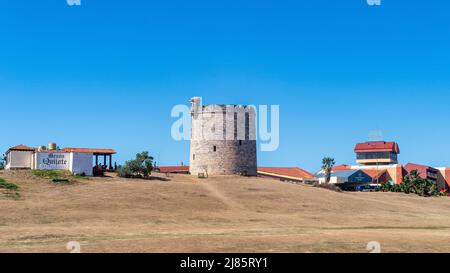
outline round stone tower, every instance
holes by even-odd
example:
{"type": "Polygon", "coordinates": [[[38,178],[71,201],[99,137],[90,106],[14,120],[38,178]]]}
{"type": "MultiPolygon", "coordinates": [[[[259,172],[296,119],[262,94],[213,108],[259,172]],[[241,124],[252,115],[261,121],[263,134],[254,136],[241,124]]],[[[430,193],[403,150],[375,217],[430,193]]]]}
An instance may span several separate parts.
{"type": "Polygon", "coordinates": [[[196,176],[200,173],[207,175],[232,175],[237,174],[253,176],[257,175],[256,127],[256,113],[255,108],[250,106],[230,105],[213,105],[203,106],[200,97],[195,97],[191,99],[191,109],[192,123],[190,149],[190,173],[196,176]]]}

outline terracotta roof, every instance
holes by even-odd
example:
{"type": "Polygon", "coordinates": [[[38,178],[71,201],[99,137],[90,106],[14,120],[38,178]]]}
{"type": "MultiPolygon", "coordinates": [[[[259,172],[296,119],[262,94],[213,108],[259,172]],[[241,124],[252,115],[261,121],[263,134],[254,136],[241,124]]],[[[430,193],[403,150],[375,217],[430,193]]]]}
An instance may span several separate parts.
{"type": "Polygon", "coordinates": [[[65,148],[61,150],[65,152],[85,153],[104,154],[116,154],[116,151],[112,149],[105,149],[87,148],[65,148]]]}
{"type": "Polygon", "coordinates": [[[387,172],[387,170],[382,170],[366,169],[362,169],[362,171],[371,177],[375,180],[375,179],[379,178],[387,172]]]}
{"type": "Polygon", "coordinates": [[[19,145],[9,148],[8,152],[9,151],[35,151],[35,148],[24,145],[20,144],[22,145],[19,145]]]}
{"type": "Polygon", "coordinates": [[[405,165],[405,169],[409,172],[413,170],[419,170],[417,171],[424,170],[433,170],[437,172],[438,170],[432,167],[424,165],[417,164],[411,163],[407,163],[409,164],[405,165]]]}
{"type": "Polygon", "coordinates": [[[314,178],[314,175],[310,173],[303,169],[297,167],[291,168],[286,168],[266,167],[258,167],[258,173],[263,174],[273,175],[277,176],[278,175],[288,177],[298,178],[305,179],[310,179],[314,178]]]}
{"type": "Polygon", "coordinates": [[[332,169],[333,172],[340,171],[351,170],[351,166],[349,165],[336,165],[338,166],[334,166],[332,169]]]}
{"type": "Polygon", "coordinates": [[[180,173],[189,172],[189,166],[162,166],[155,168],[161,172],[167,172],[180,173]]]}
{"type": "Polygon", "coordinates": [[[360,143],[356,144],[355,148],[355,152],[393,152],[399,154],[400,154],[400,150],[398,144],[395,142],[391,142],[377,141],[375,142],[370,142],[360,143]]]}

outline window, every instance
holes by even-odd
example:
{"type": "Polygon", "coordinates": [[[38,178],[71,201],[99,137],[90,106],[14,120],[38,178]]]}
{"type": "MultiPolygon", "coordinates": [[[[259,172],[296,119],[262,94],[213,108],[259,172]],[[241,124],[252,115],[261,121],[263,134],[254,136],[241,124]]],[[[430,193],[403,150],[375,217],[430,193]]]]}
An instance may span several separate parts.
{"type": "Polygon", "coordinates": [[[217,147],[215,146],[213,146],[213,151],[216,152],[217,151],[217,147]]]}
{"type": "Polygon", "coordinates": [[[397,154],[390,152],[364,152],[362,153],[357,153],[357,159],[360,160],[366,160],[385,159],[390,159],[396,161],[397,159],[397,154]]]}
{"type": "Polygon", "coordinates": [[[193,160],[195,160],[195,154],[193,154],[193,160]]]}
{"type": "Polygon", "coordinates": [[[242,140],[239,140],[239,144],[241,147],[242,143],[242,140]]]}

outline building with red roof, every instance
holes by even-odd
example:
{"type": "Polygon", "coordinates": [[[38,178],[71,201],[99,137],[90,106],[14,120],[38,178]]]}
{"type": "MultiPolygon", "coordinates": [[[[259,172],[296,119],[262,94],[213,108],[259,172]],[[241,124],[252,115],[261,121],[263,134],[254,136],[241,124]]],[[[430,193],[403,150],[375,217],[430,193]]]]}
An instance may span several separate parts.
{"type": "Polygon", "coordinates": [[[190,167],[188,166],[158,166],[160,167],[156,167],[155,170],[157,172],[164,173],[183,174],[189,174],[190,172],[190,167]]]}
{"type": "Polygon", "coordinates": [[[357,162],[364,165],[375,165],[398,164],[398,154],[400,154],[400,150],[398,144],[395,142],[373,141],[369,142],[360,143],[356,144],[354,151],[355,151],[357,158],[357,162]]]}
{"type": "Polygon", "coordinates": [[[408,163],[404,168],[405,169],[407,173],[411,173],[413,170],[417,171],[419,176],[424,179],[428,179],[430,180],[437,181],[438,179],[439,170],[435,168],[428,166],[417,164],[412,163],[408,163]]]}
{"type": "Polygon", "coordinates": [[[258,176],[263,177],[277,178],[283,181],[291,181],[300,182],[315,181],[317,180],[313,174],[301,168],[297,167],[291,167],[293,168],[285,167],[258,167],[257,170],[258,176]]]}
{"type": "Polygon", "coordinates": [[[52,143],[47,146],[42,146],[38,148],[30,147],[22,144],[9,148],[6,152],[6,169],[34,169],[57,170],[67,170],[77,174],[94,175],[93,159],[95,156],[95,167],[99,169],[99,157],[103,157],[103,163],[101,170],[112,169],[112,155],[117,153],[112,149],[78,148],[58,148],[56,144],[52,143]],[[109,158],[109,167],[108,165],[107,158],[109,158]]]}

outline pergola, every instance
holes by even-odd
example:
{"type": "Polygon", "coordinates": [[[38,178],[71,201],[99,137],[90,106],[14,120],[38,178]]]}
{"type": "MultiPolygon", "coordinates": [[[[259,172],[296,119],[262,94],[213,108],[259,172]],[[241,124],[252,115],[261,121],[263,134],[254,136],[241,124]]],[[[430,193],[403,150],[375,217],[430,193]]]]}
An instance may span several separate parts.
{"type": "Polygon", "coordinates": [[[116,152],[115,150],[109,149],[102,149],[82,148],[66,148],[65,150],[70,151],[68,152],[88,153],[92,153],[95,158],[95,166],[99,166],[99,157],[103,157],[103,166],[105,166],[109,167],[109,171],[113,169],[112,162],[112,156],[117,153],[116,152]],[[107,165],[107,158],[109,158],[109,165],[107,165]]]}

